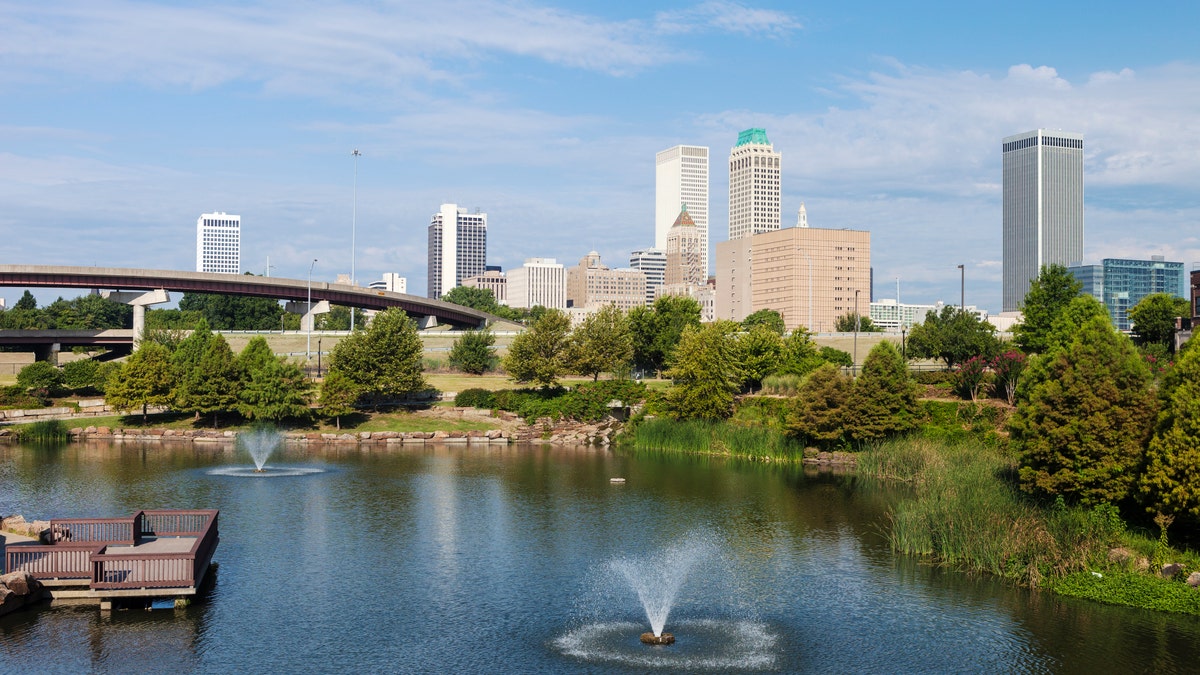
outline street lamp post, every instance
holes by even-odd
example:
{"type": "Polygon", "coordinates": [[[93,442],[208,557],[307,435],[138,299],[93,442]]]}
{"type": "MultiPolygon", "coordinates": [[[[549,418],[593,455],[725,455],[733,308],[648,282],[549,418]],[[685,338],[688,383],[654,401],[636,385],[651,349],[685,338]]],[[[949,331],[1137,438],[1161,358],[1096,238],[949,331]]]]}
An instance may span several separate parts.
{"type": "Polygon", "coordinates": [[[320,336],[318,339],[318,371],[317,376],[321,378],[322,372],[322,349],[321,345],[322,339],[320,336]]]}
{"type": "Polygon", "coordinates": [[[311,275],[317,259],[313,259],[308,272],[307,283],[307,308],[306,312],[307,328],[306,353],[306,364],[311,355],[311,338],[313,319],[312,313],[311,290],[311,275]]]}
{"type": "MultiPolygon", "coordinates": [[[[362,153],[357,148],[352,151],[352,155],[354,159],[354,177],[352,197],[352,234],[351,257],[351,268],[350,281],[352,286],[355,285],[355,249],[356,227],[356,196],[357,174],[357,162],[362,153]]],[[[350,330],[352,334],[355,327],[355,316],[354,307],[350,306],[350,330]]]]}
{"type": "Polygon", "coordinates": [[[857,376],[857,338],[860,327],[859,308],[859,302],[858,302],[860,290],[856,288],[855,293],[855,328],[853,346],[854,355],[853,360],[853,373],[857,376]]]}
{"type": "Polygon", "coordinates": [[[965,313],[965,268],[964,264],[960,264],[957,266],[960,271],[960,311],[965,313]]]}

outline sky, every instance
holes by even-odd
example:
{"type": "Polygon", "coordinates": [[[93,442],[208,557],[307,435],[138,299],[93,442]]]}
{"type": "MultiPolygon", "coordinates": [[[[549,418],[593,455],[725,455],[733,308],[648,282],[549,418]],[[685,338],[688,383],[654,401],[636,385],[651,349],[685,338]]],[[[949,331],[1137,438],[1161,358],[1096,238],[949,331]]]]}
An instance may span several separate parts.
{"type": "MultiPolygon", "coordinates": [[[[629,252],[654,242],[654,154],[679,143],[710,147],[710,241],[727,239],[728,175],[724,161],[742,129],[761,126],[781,155],[783,226],[792,226],[804,201],[811,226],[870,230],[876,296],[911,302],[958,301],[961,263],[967,304],[1001,310],[1001,138],[1041,127],[1085,134],[1085,260],[1162,255],[1191,267],[1200,256],[1200,3],[1165,1],[1148,8],[1125,2],[899,3],[861,0],[815,3],[769,1],[573,2],[450,0],[431,2],[65,0],[0,3],[0,264],[91,265],[193,270],[196,218],[219,210],[242,216],[242,266],[252,271],[292,277],[328,280],[351,271],[362,285],[390,271],[405,275],[412,294],[425,293],[427,226],[442,202],[489,214],[488,262],[509,269],[529,257],[553,257],[571,266],[594,248],[611,267],[627,266],[629,252]]],[[[35,291],[40,303],[82,291],[35,291]]],[[[10,307],[22,291],[2,288],[10,307]]]]}

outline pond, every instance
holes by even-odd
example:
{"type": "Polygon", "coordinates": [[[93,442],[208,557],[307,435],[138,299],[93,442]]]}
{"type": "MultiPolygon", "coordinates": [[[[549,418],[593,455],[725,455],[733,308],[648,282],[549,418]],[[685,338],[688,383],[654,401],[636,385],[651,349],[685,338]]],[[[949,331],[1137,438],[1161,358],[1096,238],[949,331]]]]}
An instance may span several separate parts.
{"type": "Polygon", "coordinates": [[[228,448],[75,444],[52,450],[0,445],[0,514],[20,513],[28,518],[122,516],[147,508],[215,508],[221,511],[215,578],[201,598],[186,609],[101,612],[94,607],[41,608],[0,617],[0,672],[509,672],[518,673],[773,672],[800,673],[1002,672],[1183,672],[1200,663],[1200,619],[1100,605],[1007,586],[995,580],[936,569],[892,554],[882,534],[897,490],[855,483],[854,477],[805,473],[804,469],[697,458],[638,457],[602,449],[535,445],[378,448],[279,449],[266,463],[282,475],[246,476],[250,455],[228,448]],[[642,646],[638,636],[652,627],[646,605],[677,641],[673,646],[642,646]]]}

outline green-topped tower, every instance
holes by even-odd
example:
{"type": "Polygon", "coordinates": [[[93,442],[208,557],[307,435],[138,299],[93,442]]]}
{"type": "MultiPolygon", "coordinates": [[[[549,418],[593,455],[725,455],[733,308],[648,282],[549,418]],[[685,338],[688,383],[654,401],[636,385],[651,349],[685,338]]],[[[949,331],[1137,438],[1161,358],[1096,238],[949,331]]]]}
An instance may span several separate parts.
{"type": "Polygon", "coordinates": [[[761,128],[750,128],[739,133],[737,143],[731,150],[729,162],[729,240],[737,239],[780,229],[781,221],[780,178],[781,155],[773,149],[765,130],[761,128]]]}

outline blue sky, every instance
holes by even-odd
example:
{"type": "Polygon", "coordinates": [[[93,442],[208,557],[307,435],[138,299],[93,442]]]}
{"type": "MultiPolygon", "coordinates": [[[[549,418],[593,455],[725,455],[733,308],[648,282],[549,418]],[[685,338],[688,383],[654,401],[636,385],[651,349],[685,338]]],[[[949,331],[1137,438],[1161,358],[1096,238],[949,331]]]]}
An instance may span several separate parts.
{"type": "MultiPolygon", "coordinates": [[[[355,274],[362,284],[389,270],[406,275],[413,293],[425,290],[426,226],[441,202],[453,202],[489,213],[489,262],[509,268],[534,255],[572,264],[593,248],[611,265],[626,265],[629,251],[653,243],[654,152],[681,142],[711,147],[710,226],[713,242],[727,238],[727,180],[723,162],[740,129],[763,126],[782,157],[783,223],[790,226],[803,200],[813,226],[871,230],[877,297],[894,297],[897,276],[903,302],[957,301],[960,263],[965,264],[967,303],[1000,311],[1000,138],[1040,127],[1084,132],[1086,139],[1086,255],[1089,261],[1160,254],[1189,264],[1200,261],[1200,14],[1196,3],[1157,3],[1153,12],[1127,3],[964,3],[604,2],[163,2],[80,0],[40,3],[0,1],[0,262],[193,269],[196,216],[217,210],[243,215],[243,268],[300,278],[317,257],[314,279],[349,272],[354,148],[359,149],[355,274]]],[[[0,289],[11,305],[21,291],[0,289]]]]}

